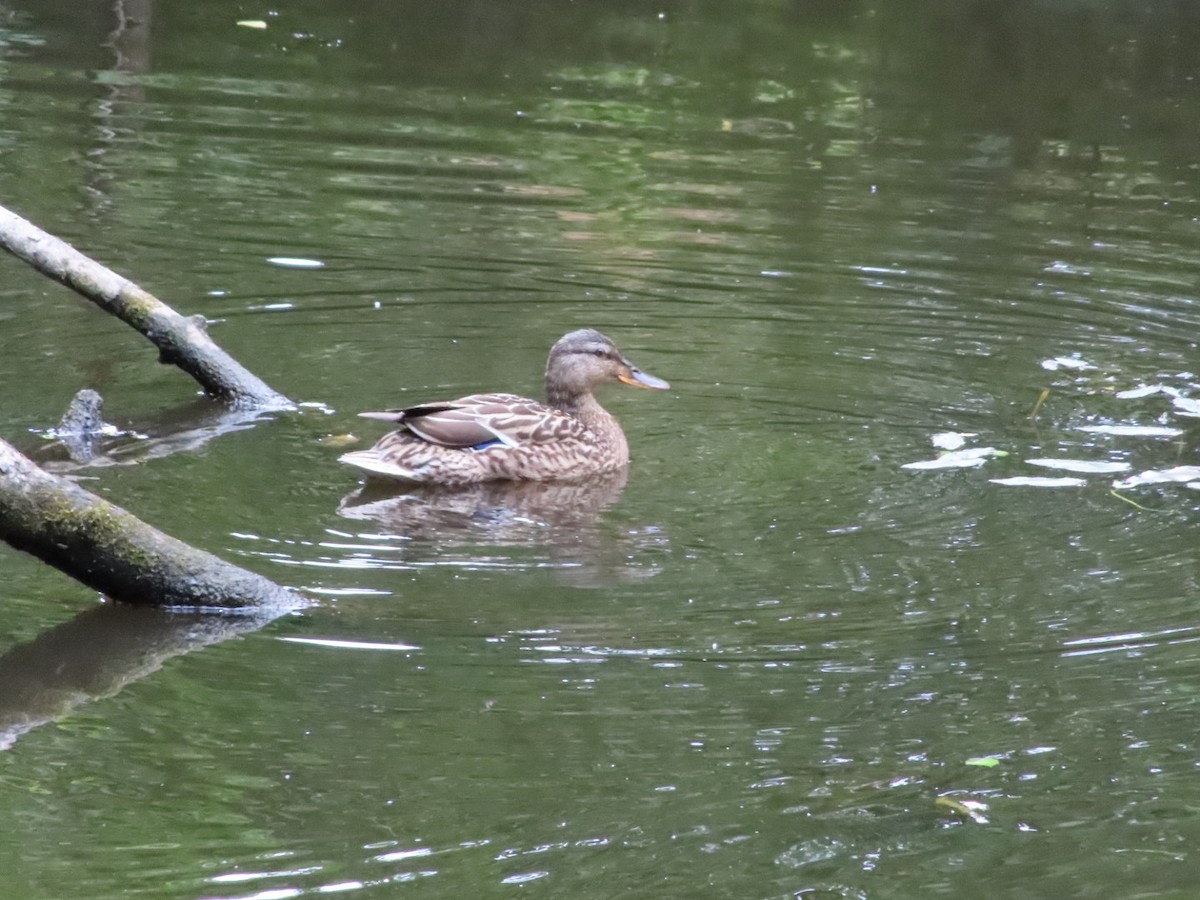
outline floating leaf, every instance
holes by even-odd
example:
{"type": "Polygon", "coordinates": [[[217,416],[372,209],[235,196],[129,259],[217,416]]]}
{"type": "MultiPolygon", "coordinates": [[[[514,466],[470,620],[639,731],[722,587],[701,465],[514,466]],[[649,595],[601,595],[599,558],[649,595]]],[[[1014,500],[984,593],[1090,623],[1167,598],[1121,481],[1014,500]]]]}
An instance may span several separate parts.
{"type": "Polygon", "coordinates": [[[965,765],[993,768],[999,765],[999,760],[994,757],[975,757],[965,760],[965,765]]]}
{"type": "Polygon", "coordinates": [[[261,30],[265,30],[268,26],[266,22],[262,20],[240,20],[236,22],[236,26],[261,30]]]}

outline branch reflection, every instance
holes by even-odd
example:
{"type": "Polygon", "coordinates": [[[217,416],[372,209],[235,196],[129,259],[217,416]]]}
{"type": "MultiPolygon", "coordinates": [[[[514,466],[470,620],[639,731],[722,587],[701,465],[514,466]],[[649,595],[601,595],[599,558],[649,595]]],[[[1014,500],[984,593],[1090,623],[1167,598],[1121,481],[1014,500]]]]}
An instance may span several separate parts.
{"type": "Polygon", "coordinates": [[[278,411],[255,409],[232,409],[214,400],[202,398],[152,415],[112,434],[77,436],[55,433],[52,441],[23,451],[43,468],[58,474],[69,474],[83,469],[136,465],[182,452],[195,452],[217,437],[253,428],[260,422],[278,417],[278,411]]]}
{"type": "Polygon", "coordinates": [[[18,645],[0,656],[0,750],[9,749],[22,734],[65,717],[82,704],[114,695],[129,684],[156,672],[170,658],[259,629],[282,613],[228,614],[169,611],[155,608],[110,604],[89,609],[67,622],[51,628],[25,644],[18,645]]]}

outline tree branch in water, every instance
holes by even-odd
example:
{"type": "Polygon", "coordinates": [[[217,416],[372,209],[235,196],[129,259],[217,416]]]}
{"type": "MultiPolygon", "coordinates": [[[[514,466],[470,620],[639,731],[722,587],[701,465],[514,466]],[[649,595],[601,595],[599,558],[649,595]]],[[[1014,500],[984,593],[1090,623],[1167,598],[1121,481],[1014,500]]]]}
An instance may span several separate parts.
{"type": "Polygon", "coordinates": [[[292,609],[308,602],[299,594],[165,534],[69,480],[45,472],[0,439],[0,537],[14,547],[31,554],[112,599],[140,605],[200,608],[292,609]]]}
{"type": "Polygon", "coordinates": [[[291,407],[292,403],[242,366],[214,342],[207,333],[203,316],[185,317],[132,282],[89,258],[65,242],[51,235],[4,207],[0,207],[0,246],[46,275],[72,289],[139,331],[159,348],[161,362],[174,364],[193,377],[209,395],[235,405],[282,408],[291,407]]]}

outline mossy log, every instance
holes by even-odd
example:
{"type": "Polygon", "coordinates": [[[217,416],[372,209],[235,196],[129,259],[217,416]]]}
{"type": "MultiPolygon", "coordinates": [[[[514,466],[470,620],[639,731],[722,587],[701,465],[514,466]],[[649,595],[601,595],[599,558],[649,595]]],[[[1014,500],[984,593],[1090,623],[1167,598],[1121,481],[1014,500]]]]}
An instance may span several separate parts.
{"type": "Polygon", "coordinates": [[[159,531],[123,509],[87,491],[70,480],[45,472],[4,441],[0,441],[0,537],[14,547],[31,554],[114,600],[142,605],[214,609],[275,609],[300,607],[306,602],[302,596],[262,576],[233,565],[159,531]]]}
{"type": "Polygon", "coordinates": [[[72,289],[136,329],[158,347],[161,362],[174,364],[193,377],[209,395],[234,405],[288,409],[292,403],[242,366],[217,345],[207,333],[203,316],[186,317],[127,279],[89,258],[65,242],[51,235],[4,207],[0,207],[0,246],[46,275],[72,289]]]}

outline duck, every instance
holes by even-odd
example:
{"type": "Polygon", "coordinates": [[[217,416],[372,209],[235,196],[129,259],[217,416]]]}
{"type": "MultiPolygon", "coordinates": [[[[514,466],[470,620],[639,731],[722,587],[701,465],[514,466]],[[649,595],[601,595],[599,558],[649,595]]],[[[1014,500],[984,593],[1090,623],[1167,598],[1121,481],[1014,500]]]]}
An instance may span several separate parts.
{"type": "Polygon", "coordinates": [[[510,393],[484,393],[397,409],[359,413],[362,417],[395,423],[399,426],[368,449],[344,453],[339,461],[365,472],[369,477],[417,484],[464,485],[493,481],[546,481],[574,479],[616,471],[629,465],[629,445],[619,422],[597,402],[593,392],[598,386],[613,382],[656,391],[670,390],[669,383],[638,368],[625,357],[610,338],[590,327],[566,333],[551,347],[545,370],[545,403],[510,393]]]}

